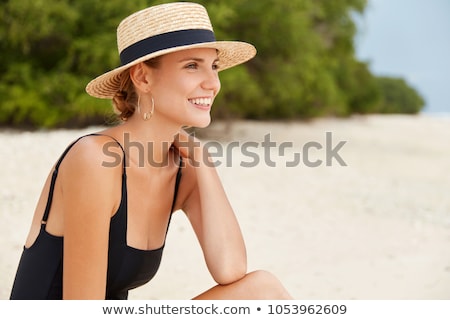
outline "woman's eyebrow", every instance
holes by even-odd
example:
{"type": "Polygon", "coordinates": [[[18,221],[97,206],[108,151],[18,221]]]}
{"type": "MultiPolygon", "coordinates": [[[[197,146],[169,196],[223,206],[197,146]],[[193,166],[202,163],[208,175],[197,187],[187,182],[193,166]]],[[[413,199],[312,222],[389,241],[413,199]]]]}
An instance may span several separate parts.
{"type": "MultiPolygon", "coordinates": [[[[205,59],[196,57],[187,57],[189,58],[184,58],[180,60],[179,59],[179,63],[185,62],[188,61],[193,61],[201,63],[204,63],[205,61],[205,59]]],[[[213,61],[214,63],[219,61],[219,58],[217,58],[213,61]]]]}

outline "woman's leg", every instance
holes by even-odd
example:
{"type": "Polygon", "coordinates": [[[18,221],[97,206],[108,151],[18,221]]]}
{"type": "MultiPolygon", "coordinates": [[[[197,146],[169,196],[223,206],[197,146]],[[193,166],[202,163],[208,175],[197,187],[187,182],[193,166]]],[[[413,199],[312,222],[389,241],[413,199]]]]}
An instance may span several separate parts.
{"type": "Polygon", "coordinates": [[[233,283],[226,285],[218,285],[201,294],[194,298],[200,300],[272,300],[293,299],[276,277],[270,273],[265,271],[254,271],[246,275],[241,279],[233,283]]]}

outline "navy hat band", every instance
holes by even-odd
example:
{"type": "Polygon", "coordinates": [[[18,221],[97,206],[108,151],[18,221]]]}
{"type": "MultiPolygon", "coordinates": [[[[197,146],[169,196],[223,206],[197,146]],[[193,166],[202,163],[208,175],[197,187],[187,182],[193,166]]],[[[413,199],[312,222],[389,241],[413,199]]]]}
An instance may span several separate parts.
{"type": "Polygon", "coordinates": [[[183,46],[208,42],[212,42],[216,41],[214,34],[212,31],[204,29],[189,29],[187,30],[182,30],[165,33],[153,36],[139,41],[124,49],[120,54],[121,65],[125,65],[137,59],[149,54],[162,50],[183,46]]]}

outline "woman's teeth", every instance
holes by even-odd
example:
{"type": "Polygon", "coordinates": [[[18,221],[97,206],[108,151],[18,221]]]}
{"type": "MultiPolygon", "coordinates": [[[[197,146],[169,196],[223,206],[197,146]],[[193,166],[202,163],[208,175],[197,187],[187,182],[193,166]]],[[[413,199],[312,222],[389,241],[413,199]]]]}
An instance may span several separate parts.
{"type": "Polygon", "coordinates": [[[210,98],[198,98],[194,99],[189,99],[190,102],[197,105],[211,105],[212,101],[212,99],[210,98]]]}

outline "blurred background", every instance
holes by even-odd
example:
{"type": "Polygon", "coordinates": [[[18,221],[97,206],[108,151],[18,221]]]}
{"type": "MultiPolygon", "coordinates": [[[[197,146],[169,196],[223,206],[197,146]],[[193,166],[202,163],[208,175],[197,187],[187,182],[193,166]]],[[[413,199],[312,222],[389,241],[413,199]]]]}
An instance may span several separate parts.
{"type": "MultiPolygon", "coordinates": [[[[213,122],[205,136],[218,141],[226,148],[229,142],[243,141],[262,142],[268,131],[275,142],[292,142],[293,147],[280,155],[275,147],[271,151],[277,166],[242,167],[238,162],[249,160],[238,148],[232,155],[233,164],[217,168],[243,229],[249,254],[249,269],[267,269],[277,274],[295,297],[301,299],[450,299],[450,197],[450,147],[450,0],[216,0],[199,2],[207,7],[218,39],[248,41],[259,49],[256,58],[241,66],[221,72],[222,90],[214,104],[213,122]],[[314,168],[303,165],[287,167],[285,163],[304,151],[301,147],[312,141],[324,144],[325,132],[332,132],[332,142],[347,141],[340,154],[348,166],[331,165],[314,168]]],[[[5,0],[0,2],[0,174],[0,246],[0,299],[7,299],[34,208],[49,170],[70,141],[114,122],[111,101],[92,98],[83,89],[91,79],[119,65],[116,43],[116,27],[125,16],[151,5],[169,1],[5,0]]],[[[131,298],[154,299],[187,299],[214,284],[206,268],[196,239],[184,216],[177,214],[172,221],[161,267],[152,284],[135,290],[131,298]]],[[[310,155],[323,159],[325,148],[310,155]]],[[[254,149],[262,157],[265,153],[262,147],[254,149]]]]}
{"type": "Polygon", "coordinates": [[[363,15],[355,16],[358,28],[358,32],[355,41],[356,54],[359,58],[370,62],[370,68],[374,74],[380,74],[404,77],[406,81],[417,89],[425,100],[423,111],[429,114],[450,114],[450,18],[450,0],[433,0],[429,1],[411,0],[398,0],[394,1],[382,0],[370,0],[363,15]]]}
{"type": "MultiPolygon", "coordinates": [[[[308,119],[326,116],[344,117],[355,114],[386,113],[403,113],[414,114],[424,111],[448,111],[449,50],[449,0],[418,1],[356,0],[329,1],[325,0],[217,0],[213,1],[197,1],[207,6],[218,40],[238,39],[252,43],[259,49],[257,57],[245,65],[221,73],[222,89],[212,114],[217,119],[308,119]]],[[[17,0],[1,1],[0,50],[0,126],[31,129],[44,128],[73,128],[108,124],[111,118],[111,106],[109,101],[92,98],[85,93],[84,87],[92,78],[118,66],[119,62],[116,44],[116,28],[121,19],[135,11],[164,1],[17,0]]]]}

